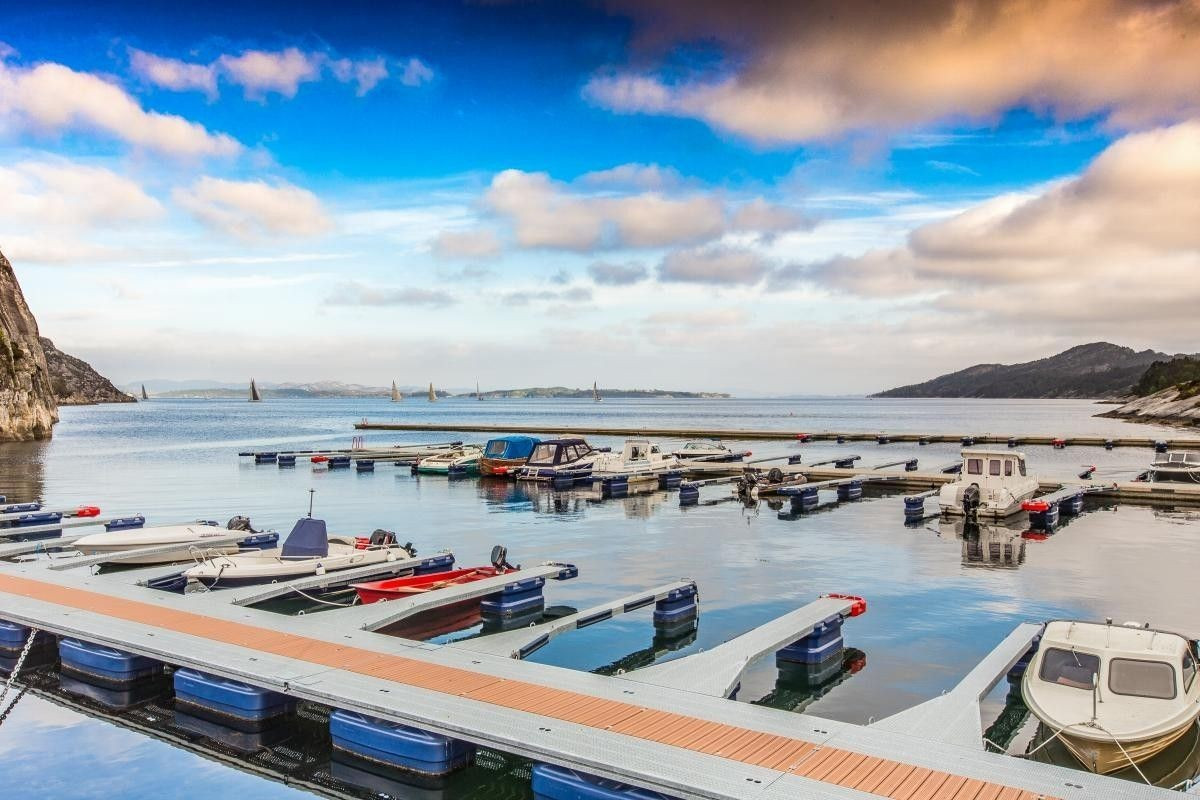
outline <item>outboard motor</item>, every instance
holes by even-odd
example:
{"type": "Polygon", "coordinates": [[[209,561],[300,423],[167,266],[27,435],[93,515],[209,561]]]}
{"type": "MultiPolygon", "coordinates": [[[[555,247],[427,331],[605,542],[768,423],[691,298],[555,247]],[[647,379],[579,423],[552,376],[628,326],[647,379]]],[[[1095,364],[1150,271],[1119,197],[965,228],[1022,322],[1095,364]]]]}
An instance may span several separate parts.
{"type": "Polygon", "coordinates": [[[978,484],[971,484],[962,491],[961,498],[961,505],[965,516],[969,519],[973,519],[977,517],[979,507],[981,503],[981,493],[978,484]]]}
{"type": "Polygon", "coordinates": [[[260,532],[252,528],[250,518],[238,515],[231,518],[226,525],[227,529],[235,531],[244,531],[254,533],[260,532]]]}
{"type": "Polygon", "coordinates": [[[383,529],[377,529],[369,536],[369,544],[372,546],[383,546],[396,544],[397,540],[395,532],[390,531],[383,529]]]}
{"type": "Polygon", "coordinates": [[[519,569],[506,561],[507,551],[505,547],[501,545],[495,545],[491,552],[490,562],[498,570],[512,570],[519,569]]]}
{"type": "Polygon", "coordinates": [[[769,470],[767,474],[767,482],[773,484],[778,483],[782,483],[784,479],[784,473],[780,468],[774,467],[769,470]]]}

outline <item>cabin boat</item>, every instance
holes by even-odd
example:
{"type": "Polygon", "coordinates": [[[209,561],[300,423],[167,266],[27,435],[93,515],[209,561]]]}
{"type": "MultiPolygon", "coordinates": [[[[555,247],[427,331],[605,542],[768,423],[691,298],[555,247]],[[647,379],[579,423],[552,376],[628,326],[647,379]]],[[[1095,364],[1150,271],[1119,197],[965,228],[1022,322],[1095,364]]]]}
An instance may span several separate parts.
{"type": "Polygon", "coordinates": [[[647,439],[627,439],[620,453],[602,453],[596,459],[593,465],[591,475],[595,477],[603,477],[611,475],[624,475],[632,477],[656,475],[680,467],[675,455],[662,453],[658,445],[650,443],[647,439]]]}
{"type": "Polygon", "coordinates": [[[487,441],[479,461],[479,472],[483,475],[507,475],[513,470],[525,465],[540,440],[529,436],[514,435],[494,438],[487,441]]]}
{"type": "Polygon", "coordinates": [[[1021,511],[1021,504],[1035,495],[1041,486],[1037,477],[1028,475],[1024,453],[1013,450],[968,449],[961,451],[962,461],[956,480],[941,487],[938,498],[942,514],[972,518],[1003,519],[1021,511]]]}
{"type": "Polygon", "coordinates": [[[195,581],[211,588],[223,588],[261,584],[329,573],[334,571],[409,558],[416,554],[411,544],[397,545],[395,533],[377,529],[370,537],[328,536],[325,520],[306,517],[299,519],[281,546],[255,552],[213,556],[184,571],[183,575],[189,581],[195,581]]]}
{"type": "Polygon", "coordinates": [[[1058,738],[1084,767],[1103,775],[1141,763],[1157,755],[1191,730],[1200,714],[1200,683],[1197,679],[1197,644],[1178,634],[1150,629],[1148,625],[1053,621],[1046,625],[1038,649],[1022,679],[1024,700],[1033,715],[1053,731],[1061,731],[1058,738]]]}
{"type": "Polygon", "coordinates": [[[571,437],[541,441],[534,449],[525,465],[517,470],[517,479],[524,480],[551,481],[558,474],[564,472],[583,477],[590,474],[594,463],[601,453],[589,445],[584,439],[571,437]]]}
{"type": "MultiPolygon", "coordinates": [[[[261,533],[252,529],[248,518],[239,516],[230,520],[224,528],[213,522],[203,521],[185,525],[156,526],[108,531],[84,536],[73,543],[74,549],[86,556],[115,555],[134,550],[178,545],[178,549],[119,559],[122,564],[141,565],[162,564],[194,559],[198,554],[203,555],[239,553],[243,545],[237,542],[206,546],[206,540],[230,536],[231,532],[246,531],[248,539],[261,533]]],[[[279,538],[276,533],[261,534],[263,543],[272,544],[279,538]]]]}
{"type": "Polygon", "coordinates": [[[1200,483],[1200,452],[1190,451],[1170,451],[1154,461],[1149,470],[1149,480],[1156,482],[1169,482],[1200,483]]]}
{"type": "Polygon", "coordinates": [[[464,445],[451,448],[419,460],[416,465],[417,473],[434,474],[448,474],[452,472],[473,473],[478,471],[480,458],[483,454],[483,449],[474,445],[464,445]]]}
{"type": "Polygon", "coordinates": [[[711,462],[739,462],[752,453],[748,451],[733,451],[721,442],[714,440],[693,440],[685,443],[680,449],[673,452],[674,456],[682,462],[694,461],[711,462]]]}

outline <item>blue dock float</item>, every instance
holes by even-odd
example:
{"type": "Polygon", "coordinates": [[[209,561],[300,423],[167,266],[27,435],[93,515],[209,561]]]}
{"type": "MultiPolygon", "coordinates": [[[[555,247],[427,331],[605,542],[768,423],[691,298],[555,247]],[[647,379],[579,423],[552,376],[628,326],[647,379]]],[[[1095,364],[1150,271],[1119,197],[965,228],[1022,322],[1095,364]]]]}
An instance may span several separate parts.
{"type": "Polygon", "coordinates": [[[776,663],[781,672],[785,670],[791,680],[816,684],[824,682],[842,669],[843,655],[845,647],[842,633],[843,619],[842,615],[833,615],[814,626],[811,633],[776,652],[776,663]]]}
{"type": "Polygon", "coordinates": [[[496,617],[509,617],[526,614],[544,607],[545,602],[543,592],[545,577],[534,577],[508,584],[499,592],[485,597],[480,602],[480,611],[482,615],[496,617]]]}
{"type": "Polygon", "coordinates": [[[132,517],[117,518],[113,519],[103,525],[106,531],[114,531],[143,528],[145,521],[145,517],[141,515],[130,516],[132,517]]]}
{"type": "Polygon", "coordinates": [[[653,620],[656,627],[674,627],[682,623],[691,621],[698,613],[698,597],[695,584],[674,589],[661,599],[656,601],[653,616],[653,620]]]}
{"type": "Polygon", "coordinates": [[[335,455],[329,457],[327,462],[327,468],[331,470],[334,469],[348,469],[351,464],[351,459],[349,455],[335,455]]]}
{"type": "Polygon", "coordinates": [[[14,541],[25,541],[57,537],[62,534],[62,528],[45,528],[44,526],[52,525],[62,522],[63,514],[57,511],[34,511],[24,514],[0,527],[0,534],[14,541]],[[26,528],[38,528],[36,532],[24,533],[20,532],[26,528]]]}
{"type": "Polygon", "coordinates": [[[169,683],[160,677],[131,684],[125,688],[109,688],[76,678],[67,673],[61,673],[59,677],[59,688],[63,691],[86,699],[111,710],[124,711],[160,698],[169,693],[169,683]]]}
{"type": "Polygon", "coordinates": [[[800,513],[809,512],[815,510],[819,504],[819,491],[817,486],[802,486],[794,487],[795,491],[786,493],[791,503],[791,509],[793,513],[800,513]]]}
{"type": "Polygon", "coordinates": [[[71,638],[62,638],[59,642],[59,653],[62,673],[97,686],[114,689],[124,689],[139,682],[152,680],[162,674],[163,664],[153,659],[97,644],[87,643],[71,638]]]}
{"type": "Polygon", "coordinates": [[[296,455],[292,454],[285,454],[277,456],[277,464],[279,468],[294,467],[296,464],[296,455]]]}
{"type": "Polygon", "coordinates": [[[680,488],[683,480],[683,470],[671,470],[658,475],[658,485],[660,489],[668,490],[680,488]]]}
{"type": "MultiPolygon", "coordinates": [[[[0,673],[9,674],[15,666],[28,641],[32,629],[21,624],[0,620],[0,673]]],[[[24,662],[23,669],[41,666],[54,662],[57,658],[57,644],[55,636],[40,630],[36,635],[24,662]]]]}
{"type": "Polygon", "coordinates": [[[853,480],[842,483],[837,486],[837,495],[839,500],[844,501],[861,499],[863,492],[863,481],[859,480],[853,480]]]}
{"type": "Polygon", "coordinates": [[[278,456],[278,452],[259,452],[254,454],[254,464],[263,464],[276,463],[278,456]]]}
{"type": "Polygon", "coordinates": [[[4,514],[23,513],[35,512],[40,510],[42,506],[37,502],[30,502],[26,503],[19,503],[0,506],[0,513],[4,514]]]}
{"type": "Polygon", "coordinates": [[[534,800],[679,800],[675,797],[589,775],[565,768],[547,764],[535,764],[532,769],[532,787],[534,800]]]}
{"type": "Polygon", "coordinates": [[[246,732],[258,732],[277,724],[295,710],[295,700],[285,695],[187,668],[178,668],[173,677],[177,709],[189,715],[246,732]]]}
{"type": "Polygon", "coordinates": [[[370,459],[360,459],[355,461],[355,468],[357,473],[374,472],[375,465],[375,461],[370,459]]]}
{"type": "Polygon", "coordinates": [[[334,753],[350,756],[363,762],[428,778],[440,778],[471,764],[475,755],[475,746],[467,742],[356,713],[337,709],[330,714],[330,733],[334,753]]]}
{"type": "Polygon", "coordinates": [[[686,506],[697,505],[699,501],[700,488],[699,484],[692,482],[680,484],[679,493],[679,505],[686,506]]]}

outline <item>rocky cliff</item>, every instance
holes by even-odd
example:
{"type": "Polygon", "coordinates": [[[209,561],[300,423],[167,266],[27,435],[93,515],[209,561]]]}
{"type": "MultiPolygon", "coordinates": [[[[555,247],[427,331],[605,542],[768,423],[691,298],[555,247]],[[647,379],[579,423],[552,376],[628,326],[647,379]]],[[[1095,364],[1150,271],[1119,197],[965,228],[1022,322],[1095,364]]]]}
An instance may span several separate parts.
{"type": "Polygon", "coordinates": [[[5,256],[0,253],[0,440],[20,440],[45,438],[51,435],[53,424],[58,421],[57,405],[53,392],[48,368],[38,334],[37,324],[28,307],[11,265],[5,256]]]}
{"type": "Polygon", "coordinates": [[[1121,418],[1136,422],[1153,422],[1178,425],[1193,425],[1200,426],[1200,388],[1193,384],[1180,384],[1130,401],[1116,408],[1097,415],[1103,417],[1121,418]]]}
{"type": "Polygon", "coordinates": [[[109,380],[98,373],[86,362],[59,350],[49,338],[39,337],[45,356],[53,389],[59,405],[85,405],[101,403],[136,402],[136,398],[117,389],[109,380]]]}

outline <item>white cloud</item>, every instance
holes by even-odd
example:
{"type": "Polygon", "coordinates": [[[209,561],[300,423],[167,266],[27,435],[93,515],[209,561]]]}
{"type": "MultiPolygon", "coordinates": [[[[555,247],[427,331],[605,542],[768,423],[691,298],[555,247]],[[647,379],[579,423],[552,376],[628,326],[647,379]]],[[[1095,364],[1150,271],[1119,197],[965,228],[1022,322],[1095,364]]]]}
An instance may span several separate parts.
{"type": "Polygon", "coordinates": [[[759,283],[770,271],[770,266],[760,254],[748,249],[720,246],[674,250],[664,258],[658,269],[659,280],[666,282],[681,282],[717,285],[750,285],[759,283]]]}
{"type": "Polygon", "coordinates": [[[262,99],[272,92],[288,98],[295,96],[301,83],[318,80],[325,59],[318,54],[306,54],[293,46],[281,51],[248,50],[237,56],[223,55],[216,61],[229,80],[243,87],[247,98],[262,99]]]}
{"type": "Polygon", "coordinates": [[[206,226],[239,239],[250,240],[270,236],[313,236],[325,233],[332,229],[332,222],[317,197],[307,190],[284,182],[269,184],[263,181],[234,181],[204,176],[190,187],[173,190],[172,199],[206,226]]]}
{"type": "Polygon", "coordinates": [[[676,169],[655,164],[646,164],[630,163],[607,169],[586,173],[579,178],[579,183],[603,187],[612,187],[633,188],[645,190],[661,190],[676,187],[682,183],[682,178],[676,169]]]}
{"type": "Polygon", "coordinates": [[[443,307],[456,303],[457,299],[448,292],[415,287],[400,287],[378,286],[358,281],[350,281],[339,285],[326,300],[327,305],[344,306],[421,306],[434,308],[443,307]]]}
{"type": "Polygon", "coordinates": [[[190,63],[171,58],[163,57],[144,51],[130,48],[130,66],[134,74],[151,84],[174,91],[200,91],[212,99],[218,95],[216,68],[211,64],[190,63]]]}
{"type": "Polygon", "coordinates": [[[1100,113],[1122,128],[1185,118],[1200,113],[1200,18],[1194,0],[1135,3],[1107,0],[1038,3],[1027,0],[921,0],[883,5],[873,0],[824,0],[787,4],[761,0],[733,4],[712,0],[683,4],[668,0],[612,0],[636,20],[635,41],[640,58],[693,41],[718,42],[728,57],[710,72],[681,80],[669,80],[652,71],[618,70],[594,77],[583,90],[587,99],[618,112],[674,115],[699,118],[715,127],[765,143],[795,142],[826,138],[857,130],[900,129],[959,116],[988,120],[1007,109],[1025,105],[1050,110],[1059,118],[1081,118],[1100,113]]]}
{"type": "Polygon", "coordinates": [[[36,133],[54,134],[70,130],[97,131],[134,146],[175,156],[235,156],[244,149],[236,140],[226,134],[210,132],[203,126],[178,116],[147,111],[121,87],[88,73],[78,72],[57,63],[43,63],[31,68],[19,67],[0,61],[0,113],[8,117],[8,123],[36,133]]]}
{"type": "Polygon", "coordinates": [[[648,276],[648,271],[644,265],[637,263],[620,264],[604,262],[596,262],[588,265],[587,270],[593,281],[600,285],[619,286],[630,285],[645,280],[648,276]]]}
{"type": "Polygon", "coordinates": [[[434,74],[433,70],[418,58],[412,57],[404,64],[400,74],[400,82],[404,85],[410,87],[416,87],[432,81],[434,74]]]}
{"type": "Polygon", "coordinates": [[[799,210],[771,204],[761,198],[757,198],[737,209],[732,218],[732,228],[736,230],[751,231],[769,234],[811,228],[817,223],[799,210]]]}
{"type": "Polygon", "coordinates": [[[438,234],[433,241],[432,249],[435,256],[448,259],[465,258],[493,258],[501,253],[501,243],[493,231],[485,229],[463,231],[448,231],[438,234]]]}

